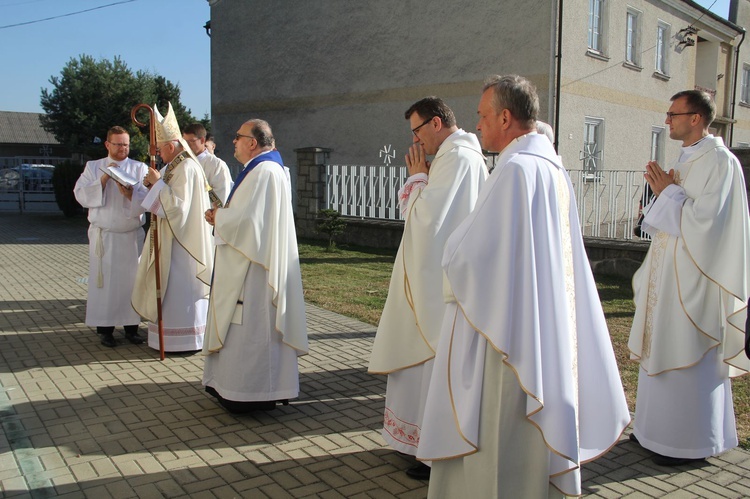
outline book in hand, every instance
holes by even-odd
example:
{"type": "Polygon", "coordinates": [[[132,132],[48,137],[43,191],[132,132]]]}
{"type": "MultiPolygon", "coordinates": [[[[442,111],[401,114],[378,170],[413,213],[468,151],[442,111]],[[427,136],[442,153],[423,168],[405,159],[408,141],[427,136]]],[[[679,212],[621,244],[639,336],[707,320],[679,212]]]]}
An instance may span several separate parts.
{"type": "Polygon", "coordinates": [[[130,187],[134,186],[139,183],[139,180],[131,176],[124,171],[117,167],[110,166],[108,167],[100,167],[100,170],[108,175],[113,179],[125,187],[130,187]]]}

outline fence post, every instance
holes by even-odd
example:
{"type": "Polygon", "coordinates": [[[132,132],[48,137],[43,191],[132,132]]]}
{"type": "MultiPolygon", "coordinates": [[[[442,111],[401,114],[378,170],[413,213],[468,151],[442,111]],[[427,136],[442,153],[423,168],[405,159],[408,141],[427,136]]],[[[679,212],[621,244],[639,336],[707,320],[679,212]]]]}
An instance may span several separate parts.
{"type": "Polygon", "coordinates": [[[315,229],[317,212],[325,207],[326,185],[326,165],[329,161],[331,149],[319,147],[307,147],[295,149],[297,155],[296,182],[296,201],[295,212],[297,233],[298,237],[316,237],[315,229]]]}

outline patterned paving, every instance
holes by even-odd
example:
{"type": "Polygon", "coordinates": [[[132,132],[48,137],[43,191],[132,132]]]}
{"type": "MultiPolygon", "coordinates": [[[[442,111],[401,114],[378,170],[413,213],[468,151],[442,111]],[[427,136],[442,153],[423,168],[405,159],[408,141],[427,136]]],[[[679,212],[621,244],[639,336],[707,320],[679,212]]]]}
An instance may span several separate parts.
{"type": "MultiPolygon", "coordinates": [[[[203,362],[201,355],[169,355],[163,363],[151,349],[122,342],[115,350],[102,347],[93,331],[84,325],[87,267],[86,222],[52,215],[0,215],[0,494],[4,497],[136,497],[257,498],[312,497],[335,498],[384,497],[425,498],[427,485],[406,477],[403,471],[412,461],[387,448],[379,435],[386,379],[365,373],[375,327],[308,305],[311,354],[301,358],[301,398],[268,414],[231,416],[204,393],[200,384],[203,362]]],[[[655,467],[646,452],[624,438],[609,454],[584,468],[585,489],[593,497],[750,497],[750,453],[738,449],[700,465],[671,470],[655,467]]]]}

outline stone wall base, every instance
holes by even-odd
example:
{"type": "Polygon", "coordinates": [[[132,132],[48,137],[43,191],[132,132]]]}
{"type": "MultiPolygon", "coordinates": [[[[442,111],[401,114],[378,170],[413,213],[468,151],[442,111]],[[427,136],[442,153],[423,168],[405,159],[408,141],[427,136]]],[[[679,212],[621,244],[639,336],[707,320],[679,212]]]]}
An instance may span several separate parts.
{"type": "MultiPolygon", "coordinates": [[[[627,278],[631,278],[642,262],[649,247],[649,241],[627,241],[602,238],[584,237],[584,242],[594,275],[611,275],[627,278]]],[[[337,236],[335,240],[338,245],[344,245],[348,244],[376,248],[388,248],[395,249],[399,246],[403,233],[404,222],[354,218],[350,217],[340,217],[347,223],[347,227],[343,234],[337,236]]],[[[298,227],[298,236],[306,238],[326,241],[327,235],[312,231],[309,226],[302,230],[298,227]]]]}

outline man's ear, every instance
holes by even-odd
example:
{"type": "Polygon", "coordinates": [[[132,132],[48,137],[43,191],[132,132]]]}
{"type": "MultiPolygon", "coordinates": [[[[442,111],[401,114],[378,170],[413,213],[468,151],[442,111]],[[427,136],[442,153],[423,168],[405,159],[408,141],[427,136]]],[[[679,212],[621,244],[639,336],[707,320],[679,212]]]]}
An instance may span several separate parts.
{"type": "Polygon", "coordinates": [[[501,111],[499,119],[500,119],[501,129],[506,130],[511,127],[510,126],[512,121],[512,116],[510,112],[507,108],[506,108],[501,111]]]}
{"type": "Polygon", "coordinates": [[[439,132],[444,126],[444,125],[441,118],[437,116],[436,115],[433,119],[435,130],[437,132],[439,132]]]}

